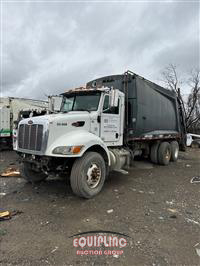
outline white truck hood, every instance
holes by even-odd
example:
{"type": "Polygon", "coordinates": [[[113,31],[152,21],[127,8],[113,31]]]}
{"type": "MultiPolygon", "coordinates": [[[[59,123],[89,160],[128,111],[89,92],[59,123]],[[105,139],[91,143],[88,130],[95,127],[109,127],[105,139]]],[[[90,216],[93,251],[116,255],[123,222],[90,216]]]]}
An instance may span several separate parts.
{"type": "MultiPolygon", "coordinates": [[[[20,121],[19,126],[24,124],[27,125],[33,125],[33,127],[37,125],[43,125],[42,151],[37,153],[43,154],[47,154],[49,149],[57,142],[66,144],[74,141],[70,140],[73,136],[82,134],[83,132],[87,132],[87,133],[91,132],[91,121],[96,120],[97,118],[97,112],[92,112],[90,113],[86,111],[73,111],[73,112],[54,114],[35,117],[28,118],[20,121]]],[[[34,144],[34,138],[28,141],[34,144]]],[[[28,147],[26,152],[28,152],[29,148],[28,147]]],[[[35,136],[36,140],[37,142],[37,136],[35,136]]],[[[19,129],[19,134],[21,134],[20,131],[19,129]]],[[[30,134],[32,137],[31,133],[30,134]]]]}
{"type": "Polygon", "coordinates": [[[77,112],[60,113],[56,114],[52,114],[40,116],[32,117],[25,119],[24,118],[21,122],[20,120],[20,124],[28,124],[32,121],[35,124],[43,124],[47,123],[50,124],[63,121],[63,122],[68,120],[69,121],[75,120],[78,119],[84,119],[88,120],[90,117],[90,113],[81,111],[75,111],[77,112]]]}

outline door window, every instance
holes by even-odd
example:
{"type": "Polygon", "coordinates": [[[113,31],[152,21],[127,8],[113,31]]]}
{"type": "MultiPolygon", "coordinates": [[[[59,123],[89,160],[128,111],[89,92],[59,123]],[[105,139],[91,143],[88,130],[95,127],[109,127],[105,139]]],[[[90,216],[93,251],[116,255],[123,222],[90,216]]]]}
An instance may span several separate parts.
{"type": "Polygon", "coordinates": [[[105,95],[104,100],[103,109],[103,113],[112,114],[119,114],[119,99],[118,102],[118,106],[116,107],[110,107],[109,104],[109,95],[105,95]]]}

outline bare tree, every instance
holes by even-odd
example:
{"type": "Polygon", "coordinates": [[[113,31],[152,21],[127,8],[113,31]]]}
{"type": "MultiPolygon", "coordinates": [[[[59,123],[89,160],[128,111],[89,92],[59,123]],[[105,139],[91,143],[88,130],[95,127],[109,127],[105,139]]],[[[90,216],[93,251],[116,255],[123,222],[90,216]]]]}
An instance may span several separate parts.
{"type": "Polygon", "coordinates": [[[171,64],[170,65],[166,67],[162,73],[163,80],[162,78],[162,80],[167,88],[171,90],[175,91],[181,103],[183,111],[185,117],[186,125],[187,130],[189,130],[197,128],[200,126],[200,74],[199,70],[192,70],[188,79],[187,86],[189,87],[190,93],[186,101],[184,99],[180,89],[183,84],[183,82],[180,78],[177,71],[177,67],[175,65],[171,64]]]}
{"type": "Polygon", "coordinates": [[[187,102],[187,109],[186,124],[188,129],[194,129],[200,127],[200,72],[197,70],[191,72],[191,76],[189,80],[189,84],[191,89],[187,102]]]}
{"type": "Polygon", "coordinates": [[[162,74],[163,78],[163,82],[167,85],[165,86],[171,90],[174,90],[177,94],[179,93],[178,88],[180,87],[179,84],[180,83],[181,83],[177,74],[177,68],[174,64],[170,64],[163,70],[162,74]]]}

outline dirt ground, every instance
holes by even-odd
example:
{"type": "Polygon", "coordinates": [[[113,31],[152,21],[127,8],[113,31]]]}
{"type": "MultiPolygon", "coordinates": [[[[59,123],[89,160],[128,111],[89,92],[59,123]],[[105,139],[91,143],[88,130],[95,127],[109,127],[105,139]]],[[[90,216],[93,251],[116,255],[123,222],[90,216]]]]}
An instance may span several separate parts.
{"type": "MultiPolygon", "coordinates": [[[[191,179],[195,176],[200,176],[200,149],[189,149],[184,153],[180,153],[180,157],[177,163],[172,163],[168,166],[153,165],[147,161],[136,161],[126,176],[119,173],[113,173],[105,184],[102,192],[94,198],[89,200],[80,199],[73,195],[68,182],[63,179],[51,177],[37,185],[29,184],[19,177],[0,177],[0,210],[14,211],[15,209],[23,213],[13,216],[10,220],[0,221],[0,265],[83,265],[190,265],[200,265],[200,183],[190,183],[191,179]],[[123,233],[129,236],[127,245],[123,250],[123,254],[118,256],[114,255],[76,255],[77,248],[73,247],[73,238],[68,237],[72,235],[91,230],[108,230],[123,233]]],[[[5,151],[1,152],[0,167],[1,172],[7,167],[17,163],[17,155],[13,152],[5,151]]]]}

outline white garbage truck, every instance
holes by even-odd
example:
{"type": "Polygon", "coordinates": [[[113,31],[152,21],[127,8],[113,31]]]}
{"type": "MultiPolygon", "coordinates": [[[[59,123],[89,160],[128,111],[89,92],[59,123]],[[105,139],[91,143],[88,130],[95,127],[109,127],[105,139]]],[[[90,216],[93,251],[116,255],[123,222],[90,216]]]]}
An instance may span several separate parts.
{"type": "Polygon", "coordinates": [[[19,123],[18,132],[18,145],[17,150],[22,159],[21,174],[28,182],[36,182],[46,179],[50,173],[61,173],[69,177],[73,192],[79,197],[90,198],[98,194],[101,190],[110,171],[123,171],[129,168],[131,160],[137,155],[143,155],[148,156],[152,162],[162,165],[168,165],[170,161],[177,161],[179,148],[185,148],[185,130],[183,112],[179,101],[175,93],[147,80],[129,71],[123,74],[109,76],[97,79],[87,83],[86,88],[79,88],[62,93],[63,99],[59,113],[25,119],[19,123]]]}
{"type": "Polygon", "coordinates": [[[0,97],[0,150],[8,147],[12,148],[13,144],[15,149],[15,141],[17,133],[17,130],[16,130],[18,123],[21,119],[36,115],[41,115],[46,113],[48,109],[48,103],[47,101],[28,99],[24,98],[8,97],[0,97]]]}

